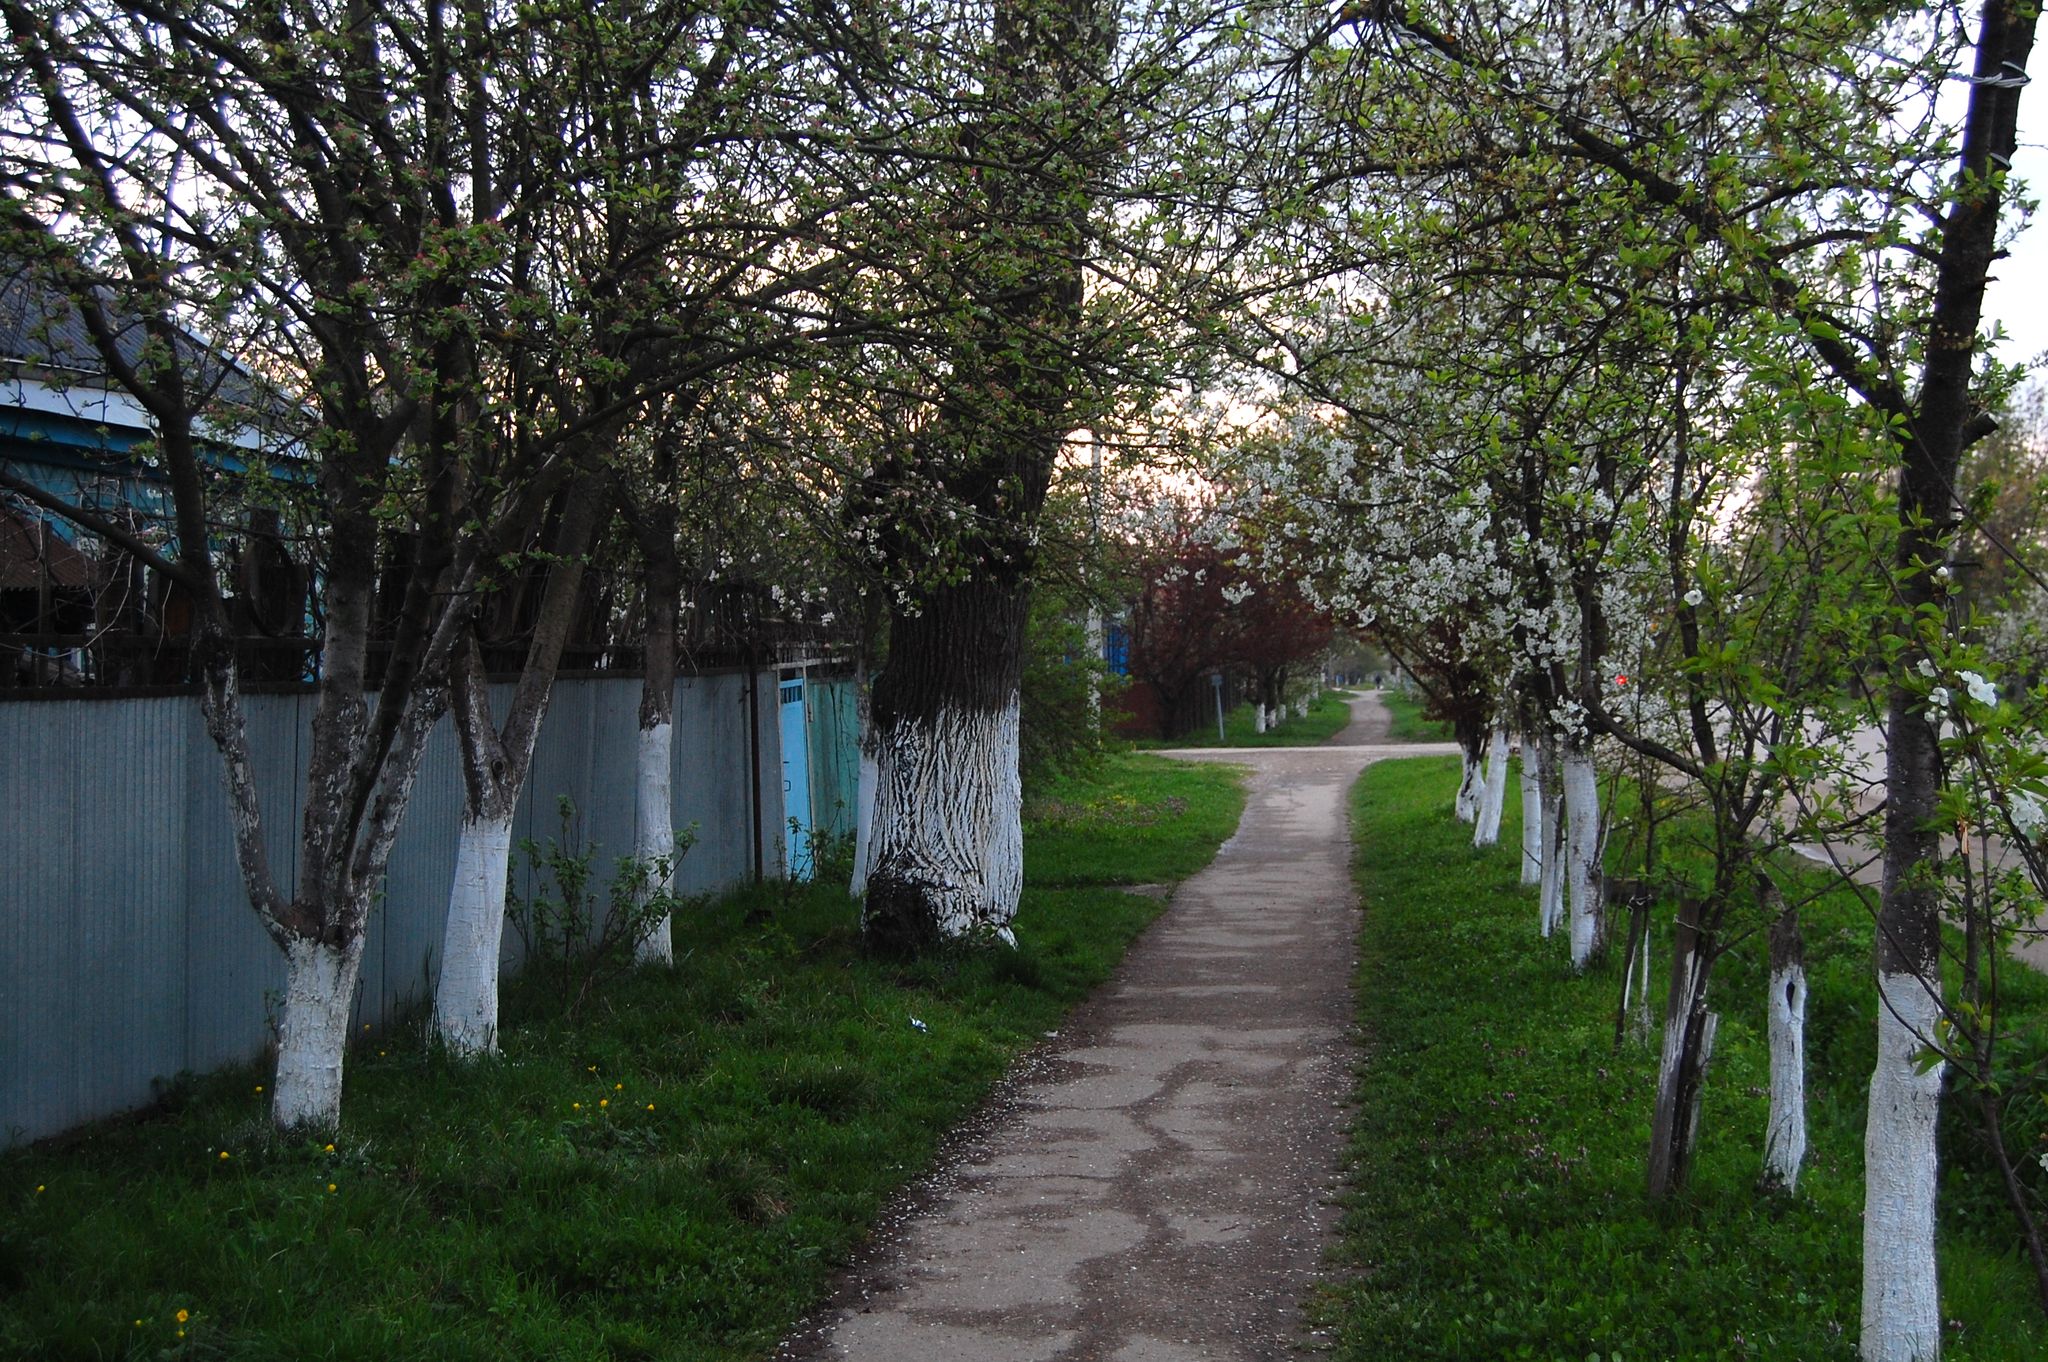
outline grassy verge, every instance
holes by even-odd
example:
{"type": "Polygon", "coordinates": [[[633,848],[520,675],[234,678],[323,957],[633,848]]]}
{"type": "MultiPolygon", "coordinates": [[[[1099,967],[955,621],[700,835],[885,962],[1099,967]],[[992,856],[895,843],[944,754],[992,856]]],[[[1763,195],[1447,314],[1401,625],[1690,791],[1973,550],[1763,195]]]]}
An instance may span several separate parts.
{"type": "Polygon", "coordinates": [[[1388,739],[1398,742],[1451,741],[1455,736],[1449,723],[1429,720],[1422,717],[1425,700],[1419,696],[1412,697],[1395,688],[1381,691],[1381,699],[1391,716],[1388,739]]]}
{"type": "Polygon", "coordinates": [[[1312,701],[1306,718],[1289,717],[1263,734],[1255,732],[1254,706],[1245,704],[1225,713],[1225,739],[1218,742],[1213,718],[1183,737],[1170,740],[1140,739],[1133,743],[1139,749],[1206,747],[1259,747],[1319,745],[1349,724],[1352,714],[1340,692],[1330,691],[1312,701]]]}
{"type": "Polygon", "coordinates": [[[833,886],[748,891],[677,924],[677,965],[632,974],[570,1025],[536,987],[512,990],[500,1059],[457,1067],[415,1037],[376,1037],[351,1058],[343,1131],[333,1141],[283,1142],[266,1131],[260,1069],[189,1081],[164,1112],[0,1158],[0,1356],[29,1358],[712,1359],[760,1357],[819,1292],[886,1203],[1017,1056],[1104,978],[1160,905],[1104,884],[1180,878],[1207,860],[1234,825],[1244,798],[1227,771],[1123,756],[1063,790],[1064,806],[1095,811],[1027,824],[1027,888],[1017,927],[1022,949],[896,966],[859,953],[854,902],[833,886]]]}
{"type": "MultiPolygon", "coordinates": [[[[1737,950],[1716,972],[1716,1007],[1723,1017],[1702,1120],[1695,1182],[1680,1204],[1653,1210],[1642,1193],[1656,1058],[1643,1046],[1612,1043],[1620,977],[1613,961],[1572,978],[1561,941],[1537,938],[1533,894],[1518,888],[1515,850],[1476,852],[1450,812],[1457,762],[1435,757],[1369,767],[1353,794],[1364,918],[1359,999],[1370,1049],[1361,1082],[1342,1255],[1355,1270],[1332,1286],[1323,1307],[1347,1357],[1430,1359],[1851,1359],[1860,1313],[1861,1142],[1865,1087],[1874,1057],[1869,918],[1847,896],[1828,893],[1805,909],[1811,987],[1808,1039],[1812,1155],[1796,1197],[1758,1194],[1768,1072],[1761,994],[1767,965],[1751,949],[1737,950]]],[[[2048,1354],[2028,1271],[1964,1124],[1945,1130],[1941,1262],[1948,1359],[2022,1359],[2048,1354]]],[[[2009,979],[2008,1007],[2048,1007],[2040,978],[2009,979]]],[[[1668,926],[1652,960],[1659,994],[1668,957],[1668,926]]],[[[1506,828],[1518,826],[1513,782],[1506,828]]]]}

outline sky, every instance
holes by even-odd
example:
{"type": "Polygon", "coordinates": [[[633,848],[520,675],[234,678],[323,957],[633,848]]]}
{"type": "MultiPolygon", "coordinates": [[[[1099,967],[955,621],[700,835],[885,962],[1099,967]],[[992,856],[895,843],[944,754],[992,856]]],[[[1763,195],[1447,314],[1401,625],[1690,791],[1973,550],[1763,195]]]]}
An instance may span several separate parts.
{"type": "MultiPolygon", "coordinates": [[[[1996,317],[2009,335],[1997,348],[1998,357],[2007,362],[2028,362],[2048,349],[2048,80],[2037,78],[2040,89],[2029,88],[2022,94],[2018,149],[2013,170],[2028,183],[2028,197],[2043,201],[2031,224],[2012,244],[2010,257],[1994,263],[1994,279],[1985,300],[1986,321],[1996,317]]],[[[2048,365],[2032,366],[2048,378],[2048,365]]]]}

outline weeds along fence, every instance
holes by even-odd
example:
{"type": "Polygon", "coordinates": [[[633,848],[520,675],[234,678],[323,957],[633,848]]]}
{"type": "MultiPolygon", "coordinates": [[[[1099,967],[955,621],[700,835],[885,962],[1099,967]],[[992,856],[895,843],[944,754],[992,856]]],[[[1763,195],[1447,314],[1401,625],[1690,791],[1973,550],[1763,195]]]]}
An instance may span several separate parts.
{"type": "MultiPolygon", "coordinates": [[[[251,1060],[269,1044],[283,961],[247,904],[234,859],[219,763],[194,696],[0,702],[0,1146],[36,1139],[148,1103],[162,1079],[251,1060]]],[[[697,824],[698,839],[677,868],[681,891],[722,890],[754,875],[780,876],[790,853],[789,817],[829,834],[850,832],[857,770],[851,682],[809,680],[793,712],[789,682],[764,668],[752,697],[745,671],[680,678],[676,689],[673,809],[677,825],[697,824]],[[802,731],[802,751],[784,752],[783,735],[802,731]]],[[[351,1033],[386,1025],[432,996],[464,794],[452,726],[445,718],[430,743],[370,926],[351,1033]]],[[[557,683],[515,827],[515,838],[558,836],[558,796],[574,801],[583,838],[597,845],[604,870],[633,849],[638,679],[563,679],[557,683]]],[[[304,762],[315,696],[245,696],[274,866],[285,887],[295,883],[304,762]]],[[[505,968],[517,970],[518,934],[507,931],[505,968]]],[[[525,857],[515,855],[513,885],[527,894],[525,857]]]]}

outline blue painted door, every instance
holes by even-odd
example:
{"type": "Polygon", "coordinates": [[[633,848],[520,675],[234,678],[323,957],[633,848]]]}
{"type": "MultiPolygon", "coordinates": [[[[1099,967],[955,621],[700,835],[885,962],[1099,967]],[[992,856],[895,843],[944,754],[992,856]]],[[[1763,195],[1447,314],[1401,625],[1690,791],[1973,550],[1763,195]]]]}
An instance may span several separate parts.
{"type": "Polygon", "coordinates": [[[801,678],[783,681],[779,687],[786,873],[793,879],[809,880],[814,872],[811,850],[812,818],[808,754],[805,684],[801,678]]]}

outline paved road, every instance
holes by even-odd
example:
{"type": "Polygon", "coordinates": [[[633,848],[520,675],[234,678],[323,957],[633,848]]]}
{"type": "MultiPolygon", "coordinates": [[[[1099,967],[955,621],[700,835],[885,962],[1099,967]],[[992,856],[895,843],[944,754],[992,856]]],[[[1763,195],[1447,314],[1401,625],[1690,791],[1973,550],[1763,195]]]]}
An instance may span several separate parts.
{"type": "Polygon", "coordinates": [[[1437,744],[1186,751],[1168,755],[1245,764],[1255,771],[1243,822],[1212,865],[1179,887],[1168,912],[1134,945],[1115,979],[1073,1013],[1063,1033],[1024,1068],[809,1330],[784,1343],[785,1354],[866,1362],[1169,1362],[1290,1357],[1302,1342],[1298,1305],[1317,1271],[1333,1215],[1327,1206],[1345,1126],[1355,927],[1343,796],[1362,766],[1386,756],[1457,750],[1437,744]]]}

